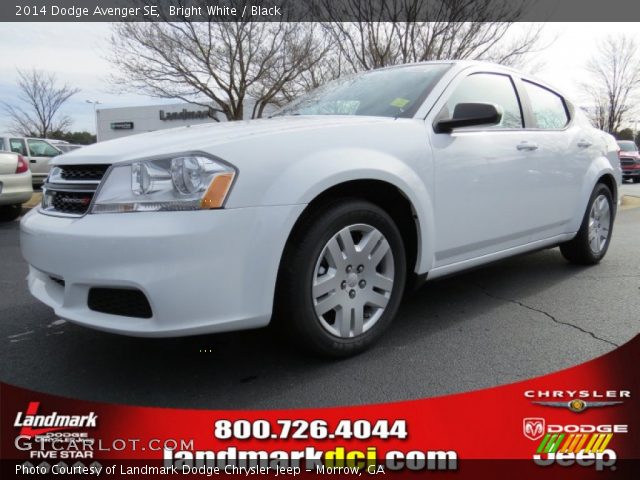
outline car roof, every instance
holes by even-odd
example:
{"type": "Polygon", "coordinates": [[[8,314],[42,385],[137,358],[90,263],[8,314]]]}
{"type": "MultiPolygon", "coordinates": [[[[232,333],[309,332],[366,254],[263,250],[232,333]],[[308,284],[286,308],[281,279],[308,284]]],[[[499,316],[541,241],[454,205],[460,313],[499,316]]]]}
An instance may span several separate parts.
{"type": "Polygon", "coordinates": [[[526,80],[530,81],[561,95],[567,100],[571,102],[571,98],[560,89],[535,76],[504,65],[492,62],[476,60],[435,60],[431,61],[416,62],[385,67],[378,70],[393,69],[398,69],[406,67],[425,65],[440,65],[447,64],[453,66],[458,73],[466,69],[474,67],[479,68],[485,68],[491,72],[516,75],[526,80]]]}
{"type": "Polygon", "coordinates": [[[496,63],[486,61],[474,60],[432,60],[428,61],[416,62],[394,65],[381,68],[379,69],[390,69],[426,65],[441,65],[445,64],[454,65],[460,69],[473,66],[483,66],[488,68],[501,70],[524,75],[524,73],[516,70],[508,66],[496,63]]]}
{"type": "Polygon", "coordinates": [[[44,138],[27,136],[13,134],[7,133],[0,133],[0,138],[9,138],[7,137],[16,138],[21,138],[35,140],[43,140],[54,145],[55,145],[55,142],[51,142],[52,139],[48,139],[44,138]]]}

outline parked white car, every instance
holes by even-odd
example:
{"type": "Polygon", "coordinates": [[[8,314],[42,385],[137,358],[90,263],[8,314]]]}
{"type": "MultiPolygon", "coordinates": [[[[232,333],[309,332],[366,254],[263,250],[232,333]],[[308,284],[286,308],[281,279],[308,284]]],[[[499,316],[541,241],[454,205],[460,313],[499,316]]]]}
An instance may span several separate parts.
{"type": "Polygon", "coordinates": [[[83,145],[64,143],[66,144],[59,144],[55,145],[61,152],[62,153],[67,153],[71,151],[76,150],[83,147],[83,145]]]}
{"type": "Polygon", "coordinates": [[[0,222],[12,221],[18,218],[22,211],[22,204],[30,199],[33,193],[31,173],[29,169],[29,165],[24,157],[15,153],[0,150],[0,222]]]}
{"type": "Polygon", "coordinates": [[[83,145],[69,143],[68,141],[53,139],[48,139],[47,141],[56,148],[62,153],[66,153],[83,147],[83,145]]]}
{"type": "Polygon", "coordinates": [[[80,324],[112,332],[143,336],[175,336],[264,327],[274,318],[297,344],[327,355],[346,356],[362,350],[377,340],[396,314],[408,281],[436,278],[524,252],[557,246],[569,261],[582,264],[599,263],[609,248],[620,178],[616,145],[612,137],[596,130],[566,98],[544,82],[498,65],[471,62],[433,62],[378,70],[339,80],[302,98],[269,119],[200,125],[139,135],[87,147],[54,160],[41,206],[22,218],[22,252],[30,265],[28,281],[31,294],[55,309],[58,316],[80,324]]]}
{"type": "Polygon", "coordinates": [[[12,151],[21,155],[27,159],[32,173],[33,185],[40,186],[45,180],[49,172],[50,167],[49,163],[52,158],[63,153],[61,150],[51,144],[49,140],[37,138],[23,137],[3,133],[0,137],[0,150],[12,151]]]}

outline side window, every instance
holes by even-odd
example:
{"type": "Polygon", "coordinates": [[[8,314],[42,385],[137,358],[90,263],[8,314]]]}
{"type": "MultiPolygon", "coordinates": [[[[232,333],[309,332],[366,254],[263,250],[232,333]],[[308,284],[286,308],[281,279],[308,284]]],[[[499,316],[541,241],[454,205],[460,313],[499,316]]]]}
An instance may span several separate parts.
{"type": "Polygon", "coordinates": [[[509,76],[500,74],[478,73],[466,77],[458,86],[447,102],[441,114],[441,118],[450,117],[458,103],[488,103],[496,105],[502,108],[503,112],[501,123],[488,128],[509,129],[523,127],[523,123],[520,105],[513,82],[509,76]]]}
{"type": "Polygon", "coordinates": [[[55,156],[59,154],[58,150],[53,147],[45,141],[33,139],[28,139],[27,142],[32,156],[49,157],[55,156]]]}
{"type": "Polygon", "coordinates": [[[526,92],[529,98],[534,117],[538,128],[545,129],[562,129],[568,124],[569,118],[565,103],[562,97],[547,89],[527,81],[523,80],[526,92]]]}
{"type": "Polygon", "coordinates": [[[10,141],[10,149],[11,151],[22,155],[27,156],[26,146],[24,140],[19,138],[11,138],[10,141]]]}
{"type": "Polygon", "coordinates": [[[2,138],[0,138],[0,151],[5,151],[4,143],[4,139],[2,138]]]}

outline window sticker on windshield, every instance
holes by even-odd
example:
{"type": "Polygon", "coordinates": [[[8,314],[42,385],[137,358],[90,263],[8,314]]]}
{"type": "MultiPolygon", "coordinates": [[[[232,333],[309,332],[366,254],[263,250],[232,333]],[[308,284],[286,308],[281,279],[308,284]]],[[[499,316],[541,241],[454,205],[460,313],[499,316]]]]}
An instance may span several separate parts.
{"type": "Polygon", "coordinates": [[[404,98],[398,97],[393,100],[390,104],[390,105],[395,107],[402,108],[406,106],[406,105],[410,103],[410,100],[404,98]]]}

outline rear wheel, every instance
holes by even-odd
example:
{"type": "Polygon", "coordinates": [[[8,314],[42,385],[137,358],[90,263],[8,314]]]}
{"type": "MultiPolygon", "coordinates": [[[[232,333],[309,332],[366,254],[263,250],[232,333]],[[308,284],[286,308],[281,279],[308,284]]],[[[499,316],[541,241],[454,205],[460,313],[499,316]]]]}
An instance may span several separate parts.
{"type": "Polygon", "coordinates": [[[615,214],[615,207],[610,189],[606,185],[598,183],[592,194],[579,231],[574,239],[561,245],[560,250],[564,257],[571,263],[586,265],[598,264],[605,255],[609,246],[615,214]]]}
{"type": "Polygon", "coordinates": [[[22,206],[20,203],[16,205],[0,206],[0,221],[5,222],[12,221],[18,218],[21,214],[22,210],[22,206]]]}
{"type": "Polygon", "coordinates": [[[361,352],[373,343],[393,319],[399,307],[406,281],[406,262],[404,245],[398,228],[387,213],[372,203],[354,199],[345,199],[327,205],[307,217],[292,239],[283,261],[278,288],[278,320],[288,335],[294,342],[323,355],[341,357],[352,355],[361,352]]]}

